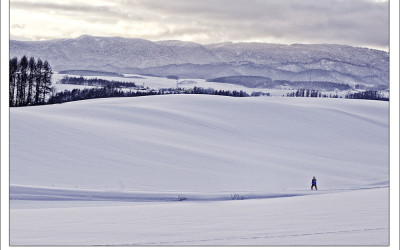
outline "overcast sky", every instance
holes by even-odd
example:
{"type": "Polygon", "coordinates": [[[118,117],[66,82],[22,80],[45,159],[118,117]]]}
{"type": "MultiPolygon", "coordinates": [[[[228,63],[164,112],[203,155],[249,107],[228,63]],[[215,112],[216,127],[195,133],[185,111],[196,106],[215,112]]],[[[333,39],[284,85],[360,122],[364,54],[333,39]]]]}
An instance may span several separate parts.
{"type": "Polygon", "coordinates": [[[375,48],[387,50],[389,45],[389,4],[387,0],[200,0],[35,0],[10,0],[10,39],[23,40],[39,40],[61,38],[74,38],[84,34],[99,36],[117,36],[148,39],[153,41],[164,40],[180,40],[191,41],[204,44],[229,41],[238,42],[264,42],[290,44],[297,43],[332,43],[375,48]]]}

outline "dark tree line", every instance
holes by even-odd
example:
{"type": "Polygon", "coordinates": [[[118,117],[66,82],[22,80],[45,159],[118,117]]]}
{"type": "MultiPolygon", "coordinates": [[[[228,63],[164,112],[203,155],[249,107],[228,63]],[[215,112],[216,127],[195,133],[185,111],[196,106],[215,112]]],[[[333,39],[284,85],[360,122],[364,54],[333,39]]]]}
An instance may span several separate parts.
{"type": "Polygon", "coordinates": [[[34,56],[29,59],[24,55],[19,62],[17,56],[9,60],[9,103],[10,107],[19,106],[36,105],[45,104],[47,95],[52,92],[51,79],[53,73],[50,65],[47,61],[43,61],[39,58],[36,62],[34,56]]]}
{"type": "Polygon", "coordinates": [[[186,90],[186,94],[200,94],[219,95],[225,96],[242,97],[248,97],[249,95],[245,92],[241,90],[239,91],[233,90],[232,92],[228,90],[215,90],[211,88],[205,89],[200,87],[196,87],[196,86],[192,89],[186,90]]]}
{"type": "Polygon", "coordinates": [[[271,78],[259,76],[229,76],[227,77],[222,77],[210,79],[206,80],[209,82],[215,82],[228,83],[240,85],[253,88],[275,88],[282,85],[292,87],[290,88],[312,89],[316,89],[320,90],[324,89],[330,91],[337,89],[342,90],[348,90],[352,88],[347,84],[343,84],[334,82],[318,81],[299,81],[277,80],[272,80],[271,78]]]}
{"type": "Polygon", "coordinates": [[[207,79],[207,82],[215,82],[226,83],[235,84],[252,88],[272,88],[276,86],[276,85],[272,79],[267,77],[257,76],[228,76],[226,77],[220,77],[211,79],[207,79]]]}
{"type": "Polygon", "coordinates": [[[297,89],[297,91],[295,92],[287,93],[287,96],[290,97],[327,97],[322,95],[321,91],[312,89],[313,90],[307,89],[297,89]]]}
{"type": "MultiPolygon", "coordinates": [[[[339,94],[328,94],[330,95],[323,94],[318,90],[301,89],[297,89],[297,91],[295,92],[287,93],[288,98],[289,97],[313,97],[334,98],[339,98],[339,94]]],[[[383,100],[388,102],[389,98],[382,96],[378,91],[370,90],[369,91],[350,93],[345,96],[345,98],[350,99],[359,99],[378,100],[383,100]]]]}
{"type": "Polygon", "coordinates": [[[116,97],[121,97],[136,96],[134,92],[125,92],[112,86],[113,85],[109,85],[101,88],[88,88],[80,90],[81,89],[73,89],[72,91],[66,90],[62,92],[58,92],[50,97],[47,103],[52,104],[68,102],[81,100],[101,98],[116,97]]]}
{"type": "Polygon", "coordinates": [[[100,88],[94,88],[79,90],[81,89],[73,89],[72,91],[66,90],[62,92],[57,93],[49,98],[47,104],[52,104],[91,99],[101,98],[118,97],[129,97],[144,96],[155,95],[178,94],[198,94],[219,95],[237,97],[245,97],[249,96],[246,92],[240,91],[226,91],[222,90],[206,89],[198,87],[194,87],[193,89],[183,90],[185,89],[170,89],[171,91],[166,89],[157,91],[153,90],[144,92],[138,91],[135,92],[133,91],[126,92],[112,85],[110,85],[100,88]]]}
{"type": "Polygon", "coordinates": [[[111,85],[118,88],[127,87],[136,87],[135,83],[131,82],[112,81],[101,79],[95,78],[91,79],[87,79],[82,77],[72,77],[64,76],[62,80],[59,82],[62,84],[83,85],[92,86],[100,86],[105,87],[109,85],[111,85]]]}
{"type": "Polygon", "coordinates": [[[380,100],[387,101],[390,99],[386,97],[380,95],[378,91],[375,91],[371,90],[369,91],[360,92],[348,94],[347,93],[346,98],[351,99],[361,99],[376,100],[380,100]]]}

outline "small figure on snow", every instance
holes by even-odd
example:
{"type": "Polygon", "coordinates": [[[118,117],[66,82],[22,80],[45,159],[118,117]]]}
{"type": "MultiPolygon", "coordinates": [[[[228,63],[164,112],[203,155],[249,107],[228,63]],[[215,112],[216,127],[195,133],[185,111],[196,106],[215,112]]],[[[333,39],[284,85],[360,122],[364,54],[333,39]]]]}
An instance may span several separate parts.
{"type": "Polygon", "coordinates": [[[313,187],[315,187],[315,190],[319,190],[317,188],[317,183],[316,185],[317,179],[316,181],[315,175],[312,180],[311,190],[313,190],[313,187]]]}

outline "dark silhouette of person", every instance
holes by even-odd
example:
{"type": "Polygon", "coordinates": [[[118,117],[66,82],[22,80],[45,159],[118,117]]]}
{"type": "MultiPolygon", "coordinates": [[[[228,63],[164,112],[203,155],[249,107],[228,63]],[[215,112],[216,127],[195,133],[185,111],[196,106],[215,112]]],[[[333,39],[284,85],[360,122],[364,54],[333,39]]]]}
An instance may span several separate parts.
{"type": "Polygon", "coordinates": [[[315,175],[312,180],[311,190],[313,190],[313,187],[315,187],[315,190],[319,190],[317,188],[317,181],[315,177],[315,175]]]}

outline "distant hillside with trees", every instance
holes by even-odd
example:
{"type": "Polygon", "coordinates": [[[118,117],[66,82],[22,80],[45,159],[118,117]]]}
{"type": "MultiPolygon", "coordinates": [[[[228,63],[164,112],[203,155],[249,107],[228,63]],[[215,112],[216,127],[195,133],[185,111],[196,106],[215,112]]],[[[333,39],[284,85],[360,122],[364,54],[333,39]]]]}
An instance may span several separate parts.
{"type": "Polygon", "coordinates": [[[208,79],[207,82],[213,82],[226,83],[235,84],[251,88],[273,88],[275,85],[271,78],[259,76],[229,76],[227,77],[223,77],[208,79]]]}
{"type": "Polygon", "coordinates": [[[298,81],[276,80],[272,80],[271,78],[259,76],[229,76],[227,77],[222,77],[209,79],[206,81],[210,82],[229,83],[243,86],[253,88],[275,88],[278,86],[285,86],[293,88],[307,88],[311,89],[320,90],[332,91],[336,89],[341,90],[339,91],[352,89],[348,84],[342,84],[334,82],[324,81],[298,81]]]}

